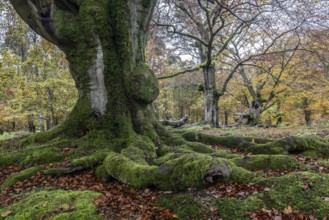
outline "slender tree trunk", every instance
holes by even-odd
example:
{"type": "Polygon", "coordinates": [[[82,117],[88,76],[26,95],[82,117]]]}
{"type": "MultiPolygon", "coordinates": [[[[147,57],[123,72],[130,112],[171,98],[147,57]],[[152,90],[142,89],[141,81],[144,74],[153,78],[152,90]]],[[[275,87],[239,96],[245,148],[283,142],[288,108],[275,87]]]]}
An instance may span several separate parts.
{"type": "Polygon", "coordinates": [[[228,110],[225,110],[224,113],[224,125],[227,126],[228,126],[229,113],[228,110]]]}
{"type": "Polygon", "coordinates": [[[52,124],[50,115],[47,115],[45,122],[46,120],[46,130],[49,130],[53,127],[52,124]]]}
{"type": "Polygon", "coordinates": [[[209,123],[216,127],[218,127],[219,123],[218,118],[218,105],[219,95],[216,86],[215,67],[211,66],[207,68],[203,68],[204,82],[204,103],[205,107],[204,112],[204,118],[205,122],[209,123]]]}
{"type": "Polygon", "coordinates": [[[39,115],[39,124],[40,130],[41,132],[45,131],[45,123],[44,116],[42,112],[40,112],[39,115]]]}
{"type": "Polygon", "coordinates": [[[28,126],[29,132],[34,132],[32,133],[36,132],[36,128],[34,122],[34,118],[31,114],[29,117],[28,115],[28,126]]]}
{"type": "Polygon", "coordinates": [[[311,126],[312,125],[312,121],[311,118],[312,112],[309,110],[304,110],[304,115],[305,121],[307,126],[311,126]]]}

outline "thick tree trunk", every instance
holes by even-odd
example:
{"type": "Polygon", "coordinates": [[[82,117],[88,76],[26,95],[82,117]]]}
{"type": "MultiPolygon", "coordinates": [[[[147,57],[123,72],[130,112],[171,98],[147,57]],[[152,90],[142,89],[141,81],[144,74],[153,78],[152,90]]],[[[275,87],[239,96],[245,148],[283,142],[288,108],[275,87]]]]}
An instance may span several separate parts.
{"type": "MultiPolygon", "coordinates": [[[[229,176],[231,171],[230,166],[220,159],[213,159],[209,156],[201,156],[188,151],[184,154],[162,155],[158,148],[161,144],[160,135],[169,142],[168,134],[163,129],[159,122],[155,119],[153,109],[151,104],[158,95],[158,85],[157,80],[153,73],[144,62],[144,50],[147,27],[155,4],[155,0],[118,0],[96,1],[86,0],[82,1],[54,0],[11,0],[16,10],[27,23],[45,38],[59,46],[65,53],[70,64],[70,70],[76,84],[79,94],[76,105],[66,120],[60,125],[48,132],[35,135],[32,141],[43,142],[63,134],[72,137],[81,137],[79,141],[97,138],[97,143],[102,142],[103,149],[84,159],[73,161],[75,167],[88,166],[104,160],[104,168],[109,175],[125,183],[138,187],[157,186],[164,189],[203,185],[216,182],[229,176]],[[159,153],[164,158],[158,158],[159,153]],[[94,161],[87,163],[83,161],[94,161]]],[[[181,137],[176,143],[189,145],[181,137]]],[[[210,117],[217,122],[217,115],[210,117]]],[[[211,90],[215,89],[212,85],[211,90]]]]}
{"type": "Polygon", "coordinates": [[[248,123],[250,126],[255,126],[261,123],[260,114],[261,116],[261,106],[258,101],[253,101],[251,104],[250,109],[249,107],[250,121],[249,119],[248,123]]]}
{"type": "Polygon", "coordinates": [[[219,95],[216,86],[215,67],[211,66],[207,68],[203,68],[204,82],[204,97],[205,113],[204,118],[205,122],[212,124],[214,127],[218,127],[219,124],[218,119],[218,101],[220,96],[219,95]]]}

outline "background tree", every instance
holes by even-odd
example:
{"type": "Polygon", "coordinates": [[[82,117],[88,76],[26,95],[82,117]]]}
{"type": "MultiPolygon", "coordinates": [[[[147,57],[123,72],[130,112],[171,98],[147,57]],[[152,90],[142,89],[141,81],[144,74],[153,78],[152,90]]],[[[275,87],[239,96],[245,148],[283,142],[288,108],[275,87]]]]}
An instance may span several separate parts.
{"type": "Polygon", "coordinates": [[[41,39],[21,20],[13,9],[8,1],[1,1],[1,9],[2,18],[0,22],[2,33],[0,41],[0,46],[2,51],[0,59],[2,66],[1,76],[3,81],[3,90],[12,91],[2,97],[2,109],[3,115],[0,119],[3,128],[8,131],[27,129],[31,131],[49,129],[55,125],[66,116],[73,106],[77,96],[75,90],[73,89],[74,83],[69,75],[67,62],[62,52],[48,42],[41,39]]]}
{"type": "Polygon", "coordinates": [[[190,1],[170,0],[163,0],[159,5],[155,19],[155,23],[160,27],[164,27],[171,38],[167,41],[174,46],[183,53],[189,54],[198,61],[198,65],[178,72],[178,73],[171,75],[158,78],[163,79],[202,69],[204,80],[203,86],[205,111],[204,120],[214,126],[218,126],[218,103],[219,97],[223,95],[230,80],[238,67],[251,58],[246,56],[235,67],[231,68],[228,74],[219,73],[218,69],[222,68],[224,62],[220,57],[228,48],[232,40],[246,36],[246,32],[250,31],[249,35],[253,37],[255,43],[260,37],[256,35],[261,30],[268,31],[266,43],[266,47],[260,48],[254,47],[253,43],[248,43],[245,47],[253,47],[259,53],[263,53],[273,47],[277,40],[290,31],[294,30],[300,26],[306,18],[307,14],[296,14],[286,9],[295,5],[295,1],[284,1],[280,2],[274,1],[259,2],[241,1],[214,1],[194,0],[190,1]],[[223,85],[219,86],[216,83],[216,72],[225,78],[223,85]],[[288,29],[279,24],[284,20],[291,19],[290,25],[288,29]]]}

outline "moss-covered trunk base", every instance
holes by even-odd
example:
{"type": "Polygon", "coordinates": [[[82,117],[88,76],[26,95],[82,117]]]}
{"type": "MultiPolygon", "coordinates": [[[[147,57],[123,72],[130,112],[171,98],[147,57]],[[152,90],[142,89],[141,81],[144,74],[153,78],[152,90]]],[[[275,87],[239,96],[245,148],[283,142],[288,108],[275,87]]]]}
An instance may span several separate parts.
{"type": "MultiPolygon", "coordinates": [[[[110,179],[115,179],[136,188],[154,187],[165,190],[183,190],[189,188],[199,188],[219,182],[224,181],[231,176],[232,169],[229,161],[216,155],[212,155],[215,151],[210,147],[203,144],[189,142],[183,139],[179,134],[171,133],[161,128],[163,142],[158,145],[147,136],[134,133],[129,138],[113,138],[107,135],[107,130],[90,131],[82,137],[76,137],[68,136],[64,133],[58,132],[60,128],[55,128],[54,130],[44,133],[35,134],[6,149],[1,149],[0,162],[0,167],[4,167],[14,165],[18,165],[25,169],[41,164],[45,166],[43,173],[50,175],[63,174],[67,174],[79,171],[83,169],[89,169],[97,167],[97,172],[100,177],[105,180],[110,179]],[[49,168],[50,163],[55,165],[49,168]]],[[[20,175],[28,178],[32,175],[20,175]]],[[[7,183],[2,187],[7,187],[7,183]]]]}

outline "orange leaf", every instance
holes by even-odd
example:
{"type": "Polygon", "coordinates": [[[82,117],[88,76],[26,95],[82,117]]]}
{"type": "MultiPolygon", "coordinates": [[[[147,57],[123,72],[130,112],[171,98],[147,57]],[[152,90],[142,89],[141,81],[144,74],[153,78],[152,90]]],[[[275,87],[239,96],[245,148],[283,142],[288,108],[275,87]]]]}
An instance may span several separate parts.
{"type": "Polygon", "coordinates": [[[284,213],[287,214],[291,214],[292,213],[292,209],[289,205],[288,207],[284,209],[284,213]]]}
{"type": "Polygon", "coordinates": [[[12,211],[8,210],[4,212],[1,214],[1,217],[6,217],[10,215],[11,213],[12,215],[12,211]]]}

